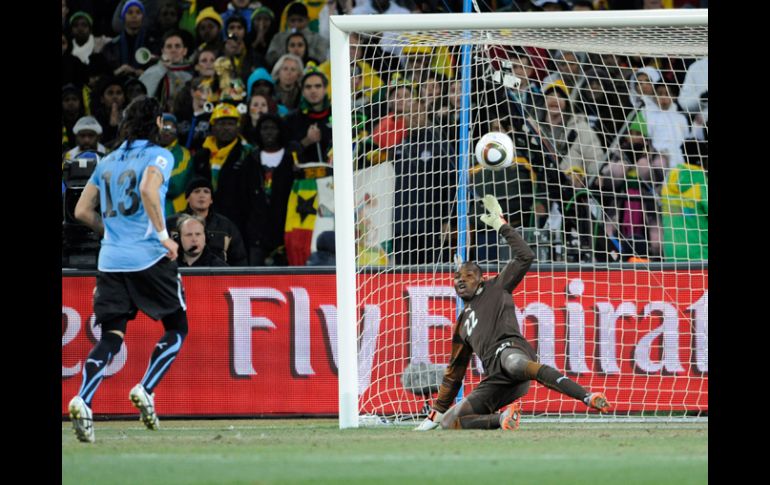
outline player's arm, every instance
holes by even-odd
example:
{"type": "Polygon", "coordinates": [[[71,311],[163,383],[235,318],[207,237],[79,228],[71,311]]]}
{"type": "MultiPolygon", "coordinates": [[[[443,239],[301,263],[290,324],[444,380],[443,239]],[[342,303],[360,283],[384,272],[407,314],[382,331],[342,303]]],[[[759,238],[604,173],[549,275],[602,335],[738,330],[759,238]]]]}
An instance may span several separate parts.
{"type": "Polygon", "coordinates": [[[497,200],[491,195],[485,195],[483,202],[487,213],[479,218],[486,224],[492,227],[502,235],[506,240],[512,251],[512,259],[501,272],[498,279],[507,291],[512,292],[513,290],[524,277],[534,260],[535,254],[520,235],[507,222],[502,214],[502,210],[497,200]]]}
{"type": "Polygon", "coordinates": [[[163,184],[164,178],[163,174],[158,167],[151,165],[145,169],[139,189],[143,205],[148,216],[158,236],[162,245],[168,250],[167,257],[174,261],[177,257],[178,244],[170,238],[166,229],[160,192],[160,188],[163,184]]]}
{"type": "Polygon", "coordinates": [[[87,226],[102,237],[104,231],[104,227],[101,215],[98,210],[100,200],[99,187],[89,182],[86,185],[75,207],[75,218],[87,226]]]}
{"type": "Polygon", "coordinates": [[[452,343],[452,351],[449,364],[445,370],[441,385],[440,385],[436,402],[432,410],[429,415],[415,430],[424,431],[433,429],[439,426],[443,413],[448,410],[458,393],[462,385],[463,378],[467,370],[472,354],[472,349],[467,345],[463,341],[459,334],[459,319],[454,328],[452,343]]]}

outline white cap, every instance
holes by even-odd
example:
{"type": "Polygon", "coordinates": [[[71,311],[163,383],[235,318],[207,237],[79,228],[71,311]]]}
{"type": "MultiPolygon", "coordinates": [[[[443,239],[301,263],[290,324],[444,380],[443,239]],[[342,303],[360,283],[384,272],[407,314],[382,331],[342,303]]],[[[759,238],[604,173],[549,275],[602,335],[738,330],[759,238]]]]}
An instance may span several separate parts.
{"type": "Polygon", "coordinates": [[[97,135],[101,135],[103,131],[101,126],[97,120],[97,119],[92,116],[84,116],[79,119],[74,126],[73,130],[74,134],[78,134],[82,131],[87,130],[94,131],[97,135]]]}

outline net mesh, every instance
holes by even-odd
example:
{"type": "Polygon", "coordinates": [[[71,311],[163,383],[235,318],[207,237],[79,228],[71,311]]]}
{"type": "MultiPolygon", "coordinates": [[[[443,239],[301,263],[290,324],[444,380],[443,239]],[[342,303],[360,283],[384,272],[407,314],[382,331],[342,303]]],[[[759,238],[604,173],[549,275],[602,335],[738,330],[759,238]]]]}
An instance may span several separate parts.
{"type": "MultiPolygon", "coordinates": [[[[455,253],[481,264],[490,278],[510,260],[510,249],[479,221],[481,196],[494,194],[510,224],[518,229],[536,253],[536,264],[514,294],[521,330],[536,349],[541,362],[550,364],[586,387],[606,392],[614,407],[611,416],[669,417],[707,414],[707,192],[708,88],[702,65],[706,63],[708,27],[529,29],[478,31],[354,33],[350,36],[353,126],[359,321],[359,406],[361,414],[408,420],[424,416],[431,405],[450,352],[451,329],[458,307],[452,286],[455,253]],[[476,142],[488,132],[505,132],[514,144],[511,167],[500,170],[483,169],[473,155],[476,142]],[[469,89],[463,109],[463,50],[467,50],[469,89]],[[458,231],[462,218],[467,216],[467,231],[458,231]],[[465,182],[465,200],[458,184],[465,182]]],[[[589,417],[585,405],[535,383],[522,401],[527,416],[589,417]]],[[[474,358],[461,391],[467,396],[485,376],[479,360],[474,358]]]]}

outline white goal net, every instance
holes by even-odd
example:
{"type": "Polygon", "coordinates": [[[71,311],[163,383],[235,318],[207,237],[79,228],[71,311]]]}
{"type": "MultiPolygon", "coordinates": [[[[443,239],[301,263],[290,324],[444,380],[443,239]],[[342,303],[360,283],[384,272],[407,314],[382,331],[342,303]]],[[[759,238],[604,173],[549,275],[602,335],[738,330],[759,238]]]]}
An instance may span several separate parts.
{"type": "MultiPolygon", "coordinates": [[[[513,295],[522,332],[537,351],[539,360],[565,373],[588,389],[604,391],[614,407],[608,418],[670,419],[707,416],[708,358],[708,159],[707,10],[631,12],[464,14],[332,18],[334,152],[337,231],[341,427],[367,422],[401,422],[422,418],[434,399],[451,347],[451,331],[459,306],[452,286],[456,259],[477,261],[490,278],[510,260],[510,248],[478,220],[483,195],[494,194],[511,225],[518,229],[536,254],[535,264],[513,295]],[[507,133],[515,147],[513,165],[502,170],[483,169],[472,155],[478,138],[492,131],[507,133]]],[[[584,404],[535,383],[522,399],[524,418],[590,419],[595,416],[584,404]]],[[[467,396],[485,376],[478,359],[473,359],[461,393],[467,396]]]]}

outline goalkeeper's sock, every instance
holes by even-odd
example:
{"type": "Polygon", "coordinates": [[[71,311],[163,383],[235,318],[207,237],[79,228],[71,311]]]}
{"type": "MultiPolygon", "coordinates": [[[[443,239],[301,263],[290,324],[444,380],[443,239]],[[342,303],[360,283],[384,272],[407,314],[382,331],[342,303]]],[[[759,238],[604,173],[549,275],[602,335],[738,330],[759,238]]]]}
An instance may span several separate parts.
{"type": "Polygon", "coordinates": [[[166,332],[156,345],[150,360],[147,371],[141,381],[142,385],[148,394],[152,394],[154,388],[169,368],[171,364],[175,359],[182,345],[184,338],[183,334],[175,330],[171,330],[166,332]]]}
{"type": "Polygon", "coordinates": [[[563,375],[554,368],[547,365],[542,365],[537,373],[536,380],[547,387],[567,395],[575,399],[583,401],[588,393],[587,390],[574,381],[563,375]]]}
{"type": "Polygon", "coordinates": [[[111,359],[120,349],[123,339],[121,336],[113,332],[104,332],[100,340],[90,352],[83,367],[83,379],[78,394],[90,409],[93,397],[104,376],[107,367],[111,359]]]}
{"type": "Polygon", "coordinates": [[[483,415],[468,415],[462,416],[455,420],[452,425],[452,429],[482,429],[487,430],[500,428],[500,415],[496,413],[497,414],[483,415]]]}

